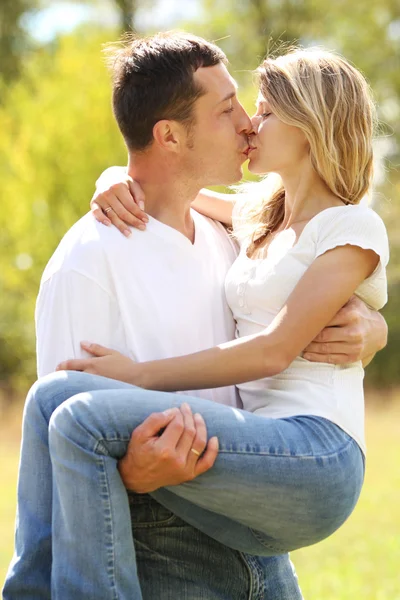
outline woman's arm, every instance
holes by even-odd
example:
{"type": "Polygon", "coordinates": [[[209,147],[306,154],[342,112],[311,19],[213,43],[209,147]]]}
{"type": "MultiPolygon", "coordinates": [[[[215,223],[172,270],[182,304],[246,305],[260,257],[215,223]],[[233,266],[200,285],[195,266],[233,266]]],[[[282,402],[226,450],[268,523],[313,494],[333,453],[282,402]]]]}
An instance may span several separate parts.
{"type": "Polygon", "coordinates": [[[199,193],[194,201],[193,201],[191,206],[197,211],[206,216],[229,226],[232,226],[232,216],[233,206],[236,199],[235,195],[215,192],[207,189],[202,189],[199,193]]]}
{"type": "Polygon", "coordinates": [[[374,270],[378,263],[379,259],[375,252],[348,245],[335,248],[318,257],[306,272],[290,296],[287,302],[269,327],[259,334],[238,339],[211,349],[182,357],[149,362],[135,365],[132,382],[148,389],[171,391],[220,387],[254,380],[278,374],[288,366],[323,328],[349,299],[357,288],[374,270]]]}
{"type": "MultiPolygon", "coordinates": [[[[145,213],[145,197],[140,185],[127,174],[125,167],[110,167],[102,173],[96,183],[96,190],[90,204],[92,212],[96,220],[106,225],[114,224],[126,237],[131,233],[127,226],[144,229],[148,219],[145,213]]],[[[232,213],[235,196],[231,194],[225,194],[202,189],[192,203],[192,207],[199,212],[228,226],[232,226],[232,213]]]]}
{"type": "Polygon", "coordinates": [[[96,189],[90,204],[91,211],[96,220],[107,226],[114,225],[127,237],[131,236],[131,231],[128,226],[144,230],[149,219],[145,212],[145,199],[142,187],[128,175],[126,167],[113,166],[107,169],[102,173],[96,183],[96,189]]]}
{"type": "Polygon", "coordinates": [[[331,320],[338,311],[349,299],[357,288],[373,271],[378,263],[379,257],[371,250],[364,250],[356,246],[347,245],[334,248],[316,259],[306,272],[271,325],[259,334],[244,337],[207,350],[176,358],[139,363],[134,363],[126,358],[96,346],[84,348],[100,358],[64,362],[59,368],[82,370],[122,380],[148,389],[168,391],[178,391],[220,387],[259,379],[277,374],[284,370],[331,320]]]}

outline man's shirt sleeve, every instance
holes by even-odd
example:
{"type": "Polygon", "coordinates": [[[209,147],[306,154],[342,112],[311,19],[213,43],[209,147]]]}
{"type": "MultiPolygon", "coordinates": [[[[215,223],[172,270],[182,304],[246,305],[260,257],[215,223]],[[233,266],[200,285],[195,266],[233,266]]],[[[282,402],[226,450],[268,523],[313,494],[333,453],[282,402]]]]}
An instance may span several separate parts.
{"type": "Polygon", "coordinates": [[[67,359],[88,357],[88,354],[80,348],[80,341],[96,342],[129,355],[120,313],[115,299],[103,288],[89,277],[73,270],[55,272],[49,279],[42,281],[37,301],[35,319],[36,323],[37,363],[38,376],[41,377],[53,371],[60,362],[67,359]]]}

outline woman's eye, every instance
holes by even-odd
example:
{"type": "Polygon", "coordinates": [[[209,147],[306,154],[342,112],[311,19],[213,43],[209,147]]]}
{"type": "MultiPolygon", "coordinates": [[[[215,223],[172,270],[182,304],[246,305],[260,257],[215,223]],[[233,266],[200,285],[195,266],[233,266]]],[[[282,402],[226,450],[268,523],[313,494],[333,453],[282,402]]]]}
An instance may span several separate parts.
{"type": "Polygon", "coordinates": [[[271,113],[265,112],[261,114],[262,118],[264,118],[268,117],[271,113]]]}

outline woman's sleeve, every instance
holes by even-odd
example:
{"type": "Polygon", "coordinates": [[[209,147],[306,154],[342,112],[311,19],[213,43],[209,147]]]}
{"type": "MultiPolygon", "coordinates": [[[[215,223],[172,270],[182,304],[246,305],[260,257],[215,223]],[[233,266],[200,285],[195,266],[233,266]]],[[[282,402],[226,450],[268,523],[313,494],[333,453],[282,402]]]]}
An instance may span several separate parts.
{"type": "Polygon", "coordinates": [[[357,246],[366,250],[373,250],[379,258],[379,263],[374,271],[361,285],[356,292],[369,306],[378,310],[387,302],[387,289],[386,268],[389,258],[389,243],[386,228],[382,220],[375,211],[367,207],[361,206],[349,206],[337,211],[334,209],[326,211],[319,223],[316,239],[316,253],[315,258],[338,246],[350,245],[357,246]]]}

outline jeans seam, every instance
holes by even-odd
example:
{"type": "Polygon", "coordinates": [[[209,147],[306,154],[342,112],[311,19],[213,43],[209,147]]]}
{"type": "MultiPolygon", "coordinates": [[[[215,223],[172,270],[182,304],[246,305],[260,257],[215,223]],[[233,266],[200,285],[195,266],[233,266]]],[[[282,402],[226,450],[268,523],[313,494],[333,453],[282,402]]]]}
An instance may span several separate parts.
{"type": "Polygon", "coordinates": [[[246,567],[249,574],[250,583],[248,600],[264,600],[265,594],[265,582],[262,569],[260,567],[256,556],[250,555],[245,553],[239,552],[246,567]],[[256,571],[257,577],[253,577],[256,571]]]}
{"type": "Polygon", "coordinates": [[[249,528],[251,533],[260,544],[264,547],[274,552],[274,554],[285,554],[289,551],[286,549],[277,547],[270,544],[269,544],[262,539],[259,533],[255,530],[251,528],[249,528]]]}
{"type": "Polygon", "coordinates": [[[131,438],[118,438],[120,437],[114,438],[109,438],[103,437],[101,438],[96,438],[93,450],[96,454],[99,454],[107,456],[111,456],[110,453],[104,443],[115,442],[121,443],[119,442],[129,443],[130,439],[131,438]]]}
{"type": "Polygon", "coordinates": [[[251,451],[245,450],[241,451],[235,450],[228,450],[220,449],[219,454],[225,453],[228,454],[246,455],[263,456],[271,456],[284,458],[299,459],[313,459],[320,458],[318,459],[330,458],[346,450],[350,445],[354,443],[358,446],[357,442],[349,436],[349,438],[343,445],[328,453],[324,454],[294,455],[287,453],[272,453],[269,451],[262,452],[260,451],[251,451]]]}
{"type": "Polygon", "coordinates": [[[113,529],[111,526],[111,514],[110,489],[104,457],[101,457],[96,461],[99,468],[100,476],[101,488],[105,488],[106,497],[103,501],[105,505],[105,509],[104,513],[106,526],[106,536],[110,541],[110,546],[107,550],[107,556],[110,557],[107,561],[107,572],[110,582],[114,600],[118,600],[115,578],[115,558],[114,549],[115,545],[113,537],[113,529]]]}

